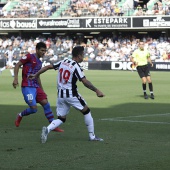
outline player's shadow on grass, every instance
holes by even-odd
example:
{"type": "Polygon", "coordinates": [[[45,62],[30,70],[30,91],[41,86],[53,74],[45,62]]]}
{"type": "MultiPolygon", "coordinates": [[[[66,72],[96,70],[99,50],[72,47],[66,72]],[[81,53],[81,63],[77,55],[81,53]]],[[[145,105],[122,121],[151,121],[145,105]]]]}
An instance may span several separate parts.
{"type": "MultiPolygon", "coordinates": [[[[159,103],[126,103],[124,104],[114,105],[107,108],[96,108],[90,107],[93,118],[98,120],[104,118],[111,118],[123,116],[128,116],[148,114],[161,114],[170,113],[170,109],[169,103],[163,103],[165,104],[159,103]]],[[[27,108],[24,106],[0,105],[0,116],[1,114],[0,122],[0,126],[8,126],[15,127],[14,123],[17,113],[27,108]]],[[[43,110],[41,106],[38,106],[38,112],[33,115],[28,116],[24,117],[21,123],[22,128],[23,127],[33,127],[45,125],[48,125],[48,122],[44,115],[43,110]]],[[[80,124],[84,123],[83,115],[78,111],[71,107],[70,114],[68,114],[67,120],[65,124],[74,124],[80,123],[80,124]]],[[[56,110],[56,107],[51,107],[53,111],[55,119],[57,118],[55,110],[56,110]]]]}
{"type": "MultiPolygon", "coordinates": [[[[136,97],[144,98],[144,95],[137,95],[136,97]]],[[[148,99],[152,99],[150,97],[150,94],[146,94],[148,95],[148,99]]],[[[146,99],[145,98],[145,100],[146,100],[146,99]]]]}
{"type": "MultiPolygon", "coordinates": [[[[151,113],[155,114],[158,113],[158,114],[162,113],[166,113],[170,112],[170,108],[169,103],[135,103],[131,102],[133,103],[126,103],[122,104],[114,105],[109,108],[106,108],[105,111],[110,110],[111,108],[112,112],[112,113],[119,114],[127,114],[131,113],[138,114],[144,114],[142,113],[149,114],[153,114],[151,113]]],[[[143,99],[143,102],[145,102],[145,99],[143,99]]],[[[151,98],[150,100],[152,101],[151,98]]]]}
{"type": "MultiPolygon", "coordinates": [[[[169,103],[134,103],[124,103],[126,104],[113,105],[109,107],[105,108],[90,108],[93,117],[95,126],[95,131],[97,135],[103,137],[106,141],[110,141],[114,140],[114,136],[109,135],[113,133],[113,129],[119,131],[116,133],[124,133],[130,128],[140,129],[141,125],[146,126],[147,121],[151,122],[148,127],[154,129],[158,124],[152,122],[166,122],[163,124],[167,125],[170,120],[169,103]],[[118,121],[114,119],[119,119],[118,121]],[[144,115],[144,117],[141,116],[144,115]]],[[[15,127],[14,123],[17,113],[27,108],[23,106],[0,105],[0,112],[1,116],[0,121],[0,135],[8,138],[8,140],[16,140],[16,138],[20,139],[40,143],[40,135],[42,126],[46,126],[49,124],[47,120],[44,115],[43,110],[40,105],[38,107],[38,111],[36,114],[24,117],[22,120],[20,127],[15,127]]],[[[78,111],[71,107],[70,114],[68,114],[66,122],[59,127],[64,129],[64,133],[59,133],[51,132],[49,137],[51,144],[57,141],[62,143],[64,141],[68,141],[72,142],[79,141],[83,142],[88,141],[88,135],[86,126],[84,122],[84,116],[78,111]]],[[[56,107],[51,107],[54,113],[55,119],[57,118],[55,111],[56,107]]]]}

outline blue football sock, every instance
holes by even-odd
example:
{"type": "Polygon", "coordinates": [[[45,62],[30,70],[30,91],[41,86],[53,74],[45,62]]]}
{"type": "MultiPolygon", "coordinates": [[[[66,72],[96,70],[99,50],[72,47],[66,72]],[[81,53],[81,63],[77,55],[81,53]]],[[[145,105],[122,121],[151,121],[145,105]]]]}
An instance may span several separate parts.
{"type": "Polygon", "coordinates": [[[28,116],[29,115],[37,112],[37,109],[27,108],[27,109],[21,112],[21,116],[28,116]]]}
{"type": "Polygon", "coordinates": [[[43,106],[45,115],[49,122],[50,123],[54,120],[54,116],[52,111],[50,107],[50,105],[48,102],[47,104],[43,106]]]}

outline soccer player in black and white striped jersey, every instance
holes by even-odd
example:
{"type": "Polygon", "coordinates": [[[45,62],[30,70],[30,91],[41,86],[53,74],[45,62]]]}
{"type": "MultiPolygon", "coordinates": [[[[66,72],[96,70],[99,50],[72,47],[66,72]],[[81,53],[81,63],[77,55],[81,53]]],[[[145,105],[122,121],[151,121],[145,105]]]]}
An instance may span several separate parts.
{"type": "Polygon", "coordinates": [[[66,117],[69,112],[71,106],[72,106],[78,110],[84,115],[84,119],[89,135],[89,140],[92,141],[102,141],[104,140],[100,138],[95,135],[94,130],[94,124],[90,109],[89,108],[86,103],[86,102],[77,91],[77,86],[76,84],[77,80],[81,81],[84,85],[86,87],[91,90],[95,92],[98,97],[104,97],[104,94],[98,89],[88,80],[86,78],[83,71],[80,67],[78,63],[82,62],[83,61],[84,53],[84,47],[80,46],[77,46],[73,48],[72,53],[72,59],[65,59],[56,63],[52,65],[53,64],[44,67],[40,70],[34,75],[30,75],[29,78],[31,79],[38,78],[40,74],[50,69],[53,69],[58,70],[58,80],[57,78],[58,90],[57,108],[56,110],[58,118],[50,123],[48,127],[43,126],[42,130],[41,139],[42,143],[45,143],[47,139],[48,134],[54,129],[62,124],[66,121],[66,117]]]}
{"type": "Polygon", "coordinates": [[[16,59],[16,55],[14,55],[15,50],[14,52],[13,47],[12,46],[13,45],[9,46],[9,48],[4,54],[6,58],[6,62],[7,60],[6,65],[5,67],[4,65],[4,67],[0,69],[0,75],[4,70],[9,69],[10,69],[10,71],[13,78],[14,76],[13,63],[12,62],[15,57],[16,59]]]}

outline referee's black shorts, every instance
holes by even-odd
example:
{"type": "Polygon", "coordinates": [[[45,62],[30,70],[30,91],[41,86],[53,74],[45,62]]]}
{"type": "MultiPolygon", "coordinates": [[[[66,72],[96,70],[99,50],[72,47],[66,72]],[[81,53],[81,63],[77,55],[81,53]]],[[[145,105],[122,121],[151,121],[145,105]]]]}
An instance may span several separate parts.
{"type": "Polygon", "coordinates": [[[141,78],[150,76],[149,68],[148,65],[145,65],[141,66],[137,66],[137,70],[140,77],[141,78]]]}

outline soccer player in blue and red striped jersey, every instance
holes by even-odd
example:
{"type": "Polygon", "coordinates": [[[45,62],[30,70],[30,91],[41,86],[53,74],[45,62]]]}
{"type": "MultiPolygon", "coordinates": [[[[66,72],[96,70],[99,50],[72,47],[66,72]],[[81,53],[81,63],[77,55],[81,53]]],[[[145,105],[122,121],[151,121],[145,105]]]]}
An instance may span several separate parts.
{"type": "MultiPolygon", "coordinates": [[[[15,65],[14,72],[15,77],[14,75],[13,87],[16,88],[18,84],[18,75],[19,69],[22,65],[22,81],[21,85],[22,89],[22,93],[24,97],[25,102],[28,104],[29,108],[26,109],[17,115],[17,117],[15,121],[15,126],[18,127],[19,127],[21,121],[24,116],[29,116],[27,115],[33,114],[37,112],[37,103],[41,104],[42,108],[43,107],[45,115],[49,122],[50,123],[54,120],[54,116],[47,98],[47,96],[43,89],[40,78],[39,78],[36,80],[32,80],[28,79],[28,77],[30,74],[34,74],[38,72],[41,69],[42,65],[40,58],[44,56],[46,52],[46,44],[42,42],[38,42],[36,46],[36,52],[35,54],[31,54],[29,53],[21,58],[19,62],[15,65]]],[[[57,128],[54,129],[54,131],[63,132],[63,130],[57,127],[57,128]]]]}

